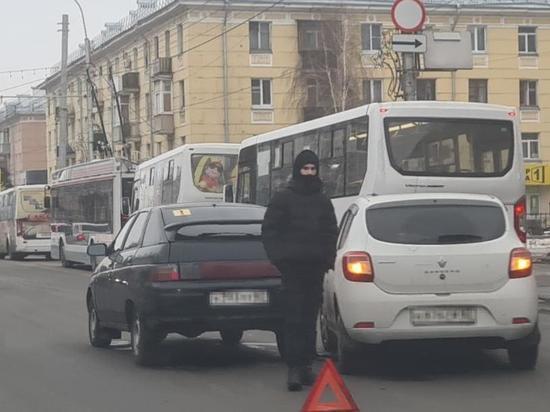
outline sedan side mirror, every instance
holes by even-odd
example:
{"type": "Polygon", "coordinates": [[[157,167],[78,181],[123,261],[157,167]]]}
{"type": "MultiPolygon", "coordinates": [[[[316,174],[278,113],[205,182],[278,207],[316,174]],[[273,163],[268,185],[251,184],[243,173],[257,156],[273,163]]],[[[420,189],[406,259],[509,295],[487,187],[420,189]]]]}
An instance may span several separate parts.
{"type": "Polygon", "coordinates": [[[99,243],[93,243],[95,244],[90,244],[87,249],[87,253],[89,256],[96,257],[102,257],[107,256],[107,247],[105,244],[99,243]]]}

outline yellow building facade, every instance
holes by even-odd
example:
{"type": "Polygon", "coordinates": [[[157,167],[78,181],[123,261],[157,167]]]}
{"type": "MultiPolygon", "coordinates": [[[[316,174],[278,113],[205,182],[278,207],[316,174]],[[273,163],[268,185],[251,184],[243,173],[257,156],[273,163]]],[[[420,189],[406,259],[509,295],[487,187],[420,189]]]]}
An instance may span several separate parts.
{"type": "MultiPolygon", "coordinates": [[[[97,150],[91,154],[89,142],[108,140],[115,154],[125,154],[137,163],[185,143],[212,142],[239,142],[248,137],[292,124],[339,109],[371,101],[395,99],[391,70],[377,67],[377,56],[384,47],[383,37],[394,30],[390,15],[391,1],[350,0],[346,2],[294,0],[272,3],[248,1],[228,2],[226,9],[223,1],[162,1],[155,2],[140,1],[138,10],[119,23],[109,24],[93,44],[91,82],[87,81],[85,59],[81,50],[74,56],[68,68],[69,162],[82,162],[101,155],[97,150]],[[349,60],[354,78],[349,101],[333,97],[320,82],[323,70],[341,74],[342,56],[349,60]],[[315,67],[326,48],[329,31],[333,35],[334,62],[315,67]],[[89,107],[90,83],[95,89],[93,104],[89,107]]],[[[472,35],[474,69],[451,72],[418,72],[418,99],[479,101],[515,107],[521,123],[528,178],[542,168],[545,178],[528,180],[528,211],[533,214],[550,212],[550,97],[550,3],[542,1],[500,2],[467,0],[452,2],[442,1],[425,1],[428,17],[426,31],[469,31],[472,35]]],[[[48,168],[50,175],[57,165],[60,77],[57,71],[41,85],[48,96],[47,126],[48,168]]]]}

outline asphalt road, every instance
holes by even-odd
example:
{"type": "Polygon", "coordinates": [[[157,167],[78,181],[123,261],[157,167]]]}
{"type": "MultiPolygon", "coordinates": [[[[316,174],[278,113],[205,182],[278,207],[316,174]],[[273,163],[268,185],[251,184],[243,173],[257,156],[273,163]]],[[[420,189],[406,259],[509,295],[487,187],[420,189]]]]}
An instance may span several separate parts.
{"type": "MultiPolygon", "coordinates": [[[[90,347],[87,340],[87,318],[84,302],[84,294],[90,272],[78,269],[61,269],[56,262],[34,261],[20,262],[0,261],[0,412],[157,411],[299,411],[308,393],[287,393],[285,386],[285,367],[278,357],[272,333],[250,332],[245,336],[245,344],[236,349],[223,348],[216,334],[196,339],[171,337],[163,344],[159,367],[150,369],[134,366],[127,341],[117,341],[115,348],[102,350],[90,347]]],[[[362,411],[398,412],[495,411],[548,411],[550,407],[550,314],[541,313],[540,322],[543,338],[538,369],[533,372],[516,372],[510,368],[504,352],[459,351],[396,353],[379,358],[376,365],[368,365],[360,376],[345,377],[345,381],[362,411]]],[[[542,277],[550,273],[550,266],[541,266],[537,273],[542,277]]]]}

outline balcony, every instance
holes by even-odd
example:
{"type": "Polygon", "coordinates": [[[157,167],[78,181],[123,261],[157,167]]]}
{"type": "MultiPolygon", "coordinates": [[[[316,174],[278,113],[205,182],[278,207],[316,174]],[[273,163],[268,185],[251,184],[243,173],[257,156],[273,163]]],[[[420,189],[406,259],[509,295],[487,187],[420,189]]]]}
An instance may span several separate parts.
{"type": "Polygon", "coordinates": [[[170,135],[174,133],[174,118],[173,114],[169,113],[160,114],[154,115],[153,120],[153,131],[157,134],[161,134],[170,135]]]}
{"type": "Polygon", "coordinates": [[[327,111],[322,107],[304,107],[303,110],[304,121],[307,121],[322,117],[326,115],[327,111]]]}
{"type": "Polygon", "coordinates": [[[121,77],[120,92],[123,93],[130,94],[139,93],[140,89],[139,78],[139,72],[130,72],[122,75],[121,77]]]}
{"type": "Polygon", "coordinates": [[[166,57],[162,58],[159,58],[154,61],[152,65],[152,76],[155,78],[172,78],[173,73],[172,68],[172,58],[166,57]]]}
{"type": "Polygon", "coordinates": [[[138,123],[134,123],[126,123],[121,126],[115,126],[113,136],[115,142],[122,142],[124,137],[124,141],[134,140],[138,140],[141,138],[140,134],[139,125],[138,123]]]}
{"type": "Polygon", "coordinates": [[[0,155],[9,155],[10,153],[10,144],[8,143],[0,143],[0,155]]]}

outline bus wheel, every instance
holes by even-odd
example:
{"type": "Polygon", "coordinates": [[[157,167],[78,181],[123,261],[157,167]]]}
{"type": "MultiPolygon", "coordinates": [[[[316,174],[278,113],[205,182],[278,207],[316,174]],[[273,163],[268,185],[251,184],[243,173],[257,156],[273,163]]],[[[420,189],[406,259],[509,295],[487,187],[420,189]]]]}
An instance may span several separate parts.
{"type": "Polygon", "coordinates": [[[61,265],[65,268],[70,268],[74,265],[70,261],[66,260],[64,246],[63,244],[60,244],[59,251],[59,255],[61,263],[61,265]]]}

